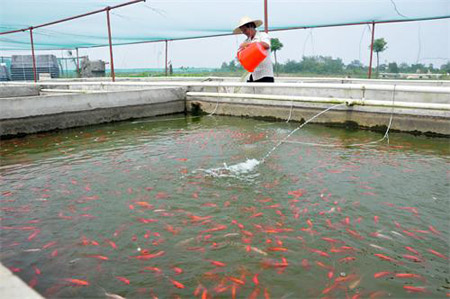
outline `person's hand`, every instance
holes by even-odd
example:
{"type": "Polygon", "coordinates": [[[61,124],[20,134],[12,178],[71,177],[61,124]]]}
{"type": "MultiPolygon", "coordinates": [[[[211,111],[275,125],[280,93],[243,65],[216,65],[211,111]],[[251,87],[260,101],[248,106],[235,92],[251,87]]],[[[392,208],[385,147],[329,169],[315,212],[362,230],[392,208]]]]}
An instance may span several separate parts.
{"type": "Polygon", "coordinates": [[[244,42],[240,45],[239,50],[240,50],[244,49],[252,43],[246,42],[244,42]]]}

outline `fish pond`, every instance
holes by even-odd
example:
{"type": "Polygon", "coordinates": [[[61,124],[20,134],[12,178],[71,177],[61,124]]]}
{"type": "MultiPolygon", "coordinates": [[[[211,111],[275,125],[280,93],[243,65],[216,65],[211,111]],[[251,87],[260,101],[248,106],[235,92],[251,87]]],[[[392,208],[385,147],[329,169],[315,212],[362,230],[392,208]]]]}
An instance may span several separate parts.
{"type": "Polygon", "coordinates": [[[1,141],[0,194],[1,198],[0,253],[1,262],[30,286],[47,298],[201,298],[316,298],[320,297],[361,298],[447,297],[450,291],[449,271],[450,157],[449,140],[391,132],[388,140],[370,144],[384,135],[379,133],[308,124],[294,134],[262,162],[263,157],[300,124],[216,116],[194,117],[181,115],[115,123],[33,135],[1,141]]]}

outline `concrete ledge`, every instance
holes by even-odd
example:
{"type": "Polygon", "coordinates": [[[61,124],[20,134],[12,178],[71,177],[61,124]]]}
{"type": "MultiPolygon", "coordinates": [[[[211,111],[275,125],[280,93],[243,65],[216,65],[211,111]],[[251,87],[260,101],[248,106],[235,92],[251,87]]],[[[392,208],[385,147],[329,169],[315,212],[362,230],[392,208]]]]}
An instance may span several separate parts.
{"type": "Polygon", "coordinates": [[[14,299],[44,299],[41,295],[31,288],[20,279],[16,276],[8,269],[1,264],[0,265],[0,294],[1,298],[14,299]]]}
{"type": "Polygon", "coordinates": [[[38,96],[39,94],[40,87],[37,85],[31,85],[13,86],[9,85],[2,83],[4,84],[0,84],[0,98],[20,97],[33,96],[38,96]]]}
{"type": "Polygon", "coordinates": [[[178,113],[185,111],[185,88],[159,88],[157,89],[88,94],[62,94],[49,96],[18,98],[9,98],[0,100],[0,137],[5,138],[17,135],[60,129],[83,126],[130,119],[178,113]]]}
{"type": "MultiPolygon", "coordinates": [[[[221,98],[218,102],[216,98],[204,98],[188,97],[187,104],[187,111],[193,111],[200,109],[207,113],[212,113],[214,110],[216,115],[224,115],[259,118],[272,118],[282,120],[286,120],[289,118],[294,121],[303,121],[312,117],[321,111],[331,106],[333,104],[300,103],[284,101],[275,101],[244,99],[221,98]]],[[[450,113],[445,111],[421,111],[418,109],[399,109],[395,108],[393,115],[392,130],[450,137],[450,113]]],[[[379,131],[383,131],[388,125],[392,109],[383,107],[347,106],[343,105],[331,110],[315,119],[313,123],[332,124],[338,124],[342,125],[351,123],[355,126],[372,129],[379,131]]]]}

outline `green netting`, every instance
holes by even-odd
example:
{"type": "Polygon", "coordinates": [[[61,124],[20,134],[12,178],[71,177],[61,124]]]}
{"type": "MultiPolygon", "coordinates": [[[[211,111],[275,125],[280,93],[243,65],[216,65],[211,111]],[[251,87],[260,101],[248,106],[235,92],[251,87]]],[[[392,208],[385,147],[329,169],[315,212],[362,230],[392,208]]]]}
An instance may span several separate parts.
{"type": "MultiPolygon", "coordinates": [[[[143,2],[111,11],[111,17],[113,44],[126,44],[150,41],[166,40],[213,36],[231,33],[240,18],[244,15],[264,19],[264,0],[165,0],[143,2]]],[[[444,18],[450,18],[450,0],[301,0],[297,1],[287,0],[268,0],[269,16],[269,29],[286,29],[300,27],[312,27],[369,22],[399,21],[444,18]]],[[[108,0],[104,1],[92,0],[0,0],[0,32],[25,28],[127,2],[125,0],[108,0]]],[[[99,14],[33,30],[35,49],[70,49],[108,45],[108,38],[105,12],[99,14]]],[[[0,50],[30,49],[30,35],[28,31],[0,36],[0,50]]]]}

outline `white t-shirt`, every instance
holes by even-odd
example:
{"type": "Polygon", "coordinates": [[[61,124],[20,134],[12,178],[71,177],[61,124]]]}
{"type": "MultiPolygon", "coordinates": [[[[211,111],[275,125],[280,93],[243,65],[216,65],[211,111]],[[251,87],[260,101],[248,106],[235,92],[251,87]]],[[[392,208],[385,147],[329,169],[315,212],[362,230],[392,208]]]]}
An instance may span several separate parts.
{"type": "MultiPolygon", "coordinates": [[[[264,77],[274,77],[273,71],[273,67],[270,55],[270,49],[271,48],[267,49],[267,50],[269,54],[268,55],[255,69],[253,73],[252,74],[253,80],[258,80],[264,77]]],[[[267,33],[263,32],[256,31],[256,33],[253,39],[248,38],[244,41],[247,42],[252,42],[250,43],[259,42],[264,42],[268,44],[270,46],[271,44],[269,35],[267,33]]]]}

